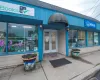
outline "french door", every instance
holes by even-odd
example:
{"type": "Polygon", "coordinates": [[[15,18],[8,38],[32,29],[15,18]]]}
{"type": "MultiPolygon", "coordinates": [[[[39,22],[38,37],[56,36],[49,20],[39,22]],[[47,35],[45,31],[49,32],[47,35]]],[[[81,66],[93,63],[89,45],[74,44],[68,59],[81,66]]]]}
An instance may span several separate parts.
{"type": "Polygon", "coordinates": [[[57,41],[58,43],[57,38],[57,31],[52,30],[48,31],[50,30],[45,30],[44,33],[44,53],[57,52],[57,48],[58,50],[57,45],[57,41]]]}

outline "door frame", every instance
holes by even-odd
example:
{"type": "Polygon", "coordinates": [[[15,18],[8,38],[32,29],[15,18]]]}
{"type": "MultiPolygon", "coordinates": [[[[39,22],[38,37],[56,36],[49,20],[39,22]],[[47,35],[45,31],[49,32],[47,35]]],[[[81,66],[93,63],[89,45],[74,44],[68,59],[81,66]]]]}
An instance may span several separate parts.
{"type": "MultiPolygon", "coordinates": [[[[43,52],[45,53],[58,52],[58,34],[57,30],[52,30],[46,29],[45,31],[44,29],[43,36],[43,45],[44,43],[43,48],[43,52]],[[49,32],[49,37],[52,38],[50,36],[51,32],[56,32],[56,49],[54,50],[52,50],[52,44],[50,44],[51,42],[49,42],[49,43],[50,50],[46,51],[45,49],[45,45],[44,38],[45,37],[44,34],[45,32],[49,32]]],[[[51,39],[49,40],[51,41],[51,39]]]]}

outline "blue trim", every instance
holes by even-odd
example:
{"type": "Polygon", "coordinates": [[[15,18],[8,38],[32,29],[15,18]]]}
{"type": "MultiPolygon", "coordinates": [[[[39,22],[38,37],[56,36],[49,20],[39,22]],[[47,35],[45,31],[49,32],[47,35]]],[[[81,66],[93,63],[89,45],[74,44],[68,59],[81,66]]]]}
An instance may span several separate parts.
{"type": "Polygon", "coordinates": [[[51,29],[56,30],[60,30],[65,28],[65,24],[57,23],[52,23],[50,24],[43,24],[43,29],[51,29]]]}
{"type": "Polygon", "coordinates": [[[69,48],[68,45],[69,47],[68,42],[68,31],[66,29],[65,33],[66,43],[66,56],[69,56],[69,48]]]}
{"type": "MultiPolygon", "coordinates": [[[[92,46],[82,47],[73,47],[76,48],[86,48],[91,47],[100,46],[100,45],[94,45],[96,46],[92,46]]],[[[74,48],[70,48],[68,49],[72,49],[74,48]]]]}
{"type": "Polygon", "coordinates": [[[94,43],[94,32],[92,33],[93,37],[93,46],[95,46],[94,43]]]}
{"type": "Polygon", "coordinates": [[[80,48],[85,48],[87,46],[82,46],[84,47],[76,47],[70,48],[68,49],[80,48]]]}
{"type": "Polygon", "coordinates": [[[5,56],[10,55],[21,54],[32,53],[39,52],[37,51],[28,51],[24,52],[8,52],[8,54],[4,53],[5,52],[1,53],[0,51],[0,56],[5,56]]]}
{"type": "Polygon", "coordinates": [[[6,31],[6,52],[8,55],[8,24],[7,22],[6,31]]]}
{"type": "Polygon", "coordinates": [[[0,56],[4,55],[8,55],[7,54],[6,52],[0,52],[0,56]]]}
{"type": "Polygon", "coordinates": [[[100,33],[98,33],[99,44],[100,46],[100,33]]]}
{"type": "Polygon", "coordinates": [[[82,31],[80,30],[75,30],[77,31],[76,35],[77,41],[78,43],[78,31],[82,31]]]}
{"type": "Polygon", "coordinates": [[[38,47],[39,57],[39,61],[42,61],[43,59],[43,30],[42,27],[41,29],[39,25],[38,30],[38,47]]]}
{"type": "Polygon", "coordinates": [[[86,41],[86,47],[88,47],[88,31],[85,31],[85,35],[86,39],[85,37],[86,41]]]}
{"type": "Polygon", "coordinates": [[[7,53],[12,55],[15,54],[24,54],[37,52],[39,51],[27,51],[25,52],[9,52],[7,53]]]}

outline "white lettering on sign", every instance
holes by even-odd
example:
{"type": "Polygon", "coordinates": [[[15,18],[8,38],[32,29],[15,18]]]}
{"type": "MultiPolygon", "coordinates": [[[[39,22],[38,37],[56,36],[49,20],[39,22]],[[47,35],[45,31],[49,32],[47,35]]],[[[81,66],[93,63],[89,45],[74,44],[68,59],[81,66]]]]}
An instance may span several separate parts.
{"type": "Polygon", "coordinates": [[[84,20],[84,26],[91,28],[96,28],[96,22],[95,22],[88,20],[84,20]]]}
{"type": "Polygon", "coordinates": [[[86,22],[87,26],[91,26],[95,28],[95,24],[91,23],[88,21],[86,22]]]}
{"type": "Polygon", "coordinates": [[[26,15],[30,16],[34,16],[34,8],[29,7],[21,5],[11,3],[0,1],[0,11],[13,13],[26,15]]]}

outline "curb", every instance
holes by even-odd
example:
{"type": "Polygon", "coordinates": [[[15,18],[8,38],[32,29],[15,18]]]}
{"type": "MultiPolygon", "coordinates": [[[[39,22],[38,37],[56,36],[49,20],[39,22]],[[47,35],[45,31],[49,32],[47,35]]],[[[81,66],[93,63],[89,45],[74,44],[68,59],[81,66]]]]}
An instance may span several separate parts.
{"type": "Polygon", "coordinates": [[[95,66],[91,69],[90,69],[87,71],[76,77],[72,79],[69,80],[88,80],[87,77],[91,77],[92,76],[99,70],[100,70],[100,65],[96,66],[95,66]]]}

